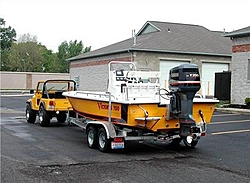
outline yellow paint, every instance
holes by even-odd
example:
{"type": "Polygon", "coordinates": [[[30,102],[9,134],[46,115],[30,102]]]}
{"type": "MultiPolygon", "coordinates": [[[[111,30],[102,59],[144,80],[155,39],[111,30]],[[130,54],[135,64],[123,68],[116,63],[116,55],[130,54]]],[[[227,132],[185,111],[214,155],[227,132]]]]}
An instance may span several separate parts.
{"type": "Polygon", "coordinates": [[[201,122],[202,120],[198,112],[200,109],[202,112],[204,117],[204,121],[205,119],[206,123],[210,123],[212,116],[213,113],[215,108],[215,104],[213,103],[194,103],[193,106],[193,116],[196,122],[201,122]]]}
{"type": "Polygon", "coordinates": [[[145,128],[149,129],[156,132],[156,131],[160,129],[165,131],[169,131],[171,129],[178,129],[179,127],[179,121],[176,119],[168,121],[165,120],[166,108],[167,107],[158,107],[158,104],[140,104],[140,108],[139,105],[138,105],[132,104],[134,105],[129,105],[128,110],[128,117],[127,124],[130,126],[145,126],[145,128]],[[161,117],[161,119],[160,120],[150,121],[144,122],[146,121],[140,120],[135,120],[135,118],[141,118],[145,117],[145,114],[142,108],[147,111],[148,111],[148,117],[161,117]],[[178,127],[175,126],[178,125],[178,127]]]}
{"type": "MultiPolygon", "coordinates": [[[[74,110],[79,112],[83,112],[90,115],[101,116],[109,117],[108,116],[108,102],[105,102],[93,100],[80,99],[72,98],[70,96],[69,100],[74,108],[74,110]]],[[[112,103],[112,110],[111,117],[121,119],[121,104],[116,103],[112,103]]]]}
{"type": "MultiPolygon", "coordinates": [[[[165,120],[166,111],[166,107],[159,107],[158,104],[128,104],[127,115],[127,120],[121,124],[133,127],[138,127],[147,129],[155,132],[159,131],[168,131],[175,130],[180,128],[179,120],[177,119],[165,120]],[[149,112],[148,113],[148,117],[159,117],[161,118],[158,120],[149,121],[139,120],[135,118],[145,118],[145,111],[149,112]]],[[[104,102],[100,101],[75,98],[69,98],[69,99],[75,111],[81,112],[87,114],[101,117],[108,118],[108,102],[104,102]]],[[[214,103],[194,103],[193,108],[193,117],[197,123],[203,122],[198,112],[200,110],[202,110],[204,117],[205,121],[209,123],[211,119],[214,109],[214,103]]],[[[122,119],[121,113],[122,115],[122,104],[118,103],[112,103],[112,109],[111,118],[120,119],[122,119]]]]}

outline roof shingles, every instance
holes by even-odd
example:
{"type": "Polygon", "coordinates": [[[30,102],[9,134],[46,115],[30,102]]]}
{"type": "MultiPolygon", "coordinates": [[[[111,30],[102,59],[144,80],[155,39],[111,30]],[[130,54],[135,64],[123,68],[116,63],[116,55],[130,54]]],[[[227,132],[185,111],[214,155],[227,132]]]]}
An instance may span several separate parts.
{"type": "Polygon", "coordinates": [[[237,30],[233,31],[224,35],[226,37],[234,37],[243,36],[250,35],[250,26],[237,30]]]}
{"type": "Polygon", "coordinates": [[[74,57],[69,59],[70,61],[92,57],[121,52],[133,51],[141,51],[139,50],[147,51],[184,53],[200,54],[209,55],[218,55],[231,56],[231,43],[230,39],[222,36],[222,32],[214,32],[207,29],[201,26],[195,25],[173,23],[150,21],[150,22],[146,22],[146,24],[151,24],[159,28],[161,31],[145,34],[137,34],[136,41],[136,45],[134,45],[134,40],[131,38],[108,46],[74,57]]]}

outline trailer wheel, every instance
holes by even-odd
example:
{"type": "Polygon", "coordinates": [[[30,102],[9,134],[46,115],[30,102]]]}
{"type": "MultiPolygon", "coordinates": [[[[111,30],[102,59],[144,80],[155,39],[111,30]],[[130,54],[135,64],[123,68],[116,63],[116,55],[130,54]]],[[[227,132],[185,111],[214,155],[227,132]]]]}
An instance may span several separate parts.
{"type": "Polygon", "coordinates": [[[44,108],[44,106],[40,106],[39,111],[39,116],[40,126],[45,127],[46,127],[50,125],[50,118],[48,113],[44,108]]]}
{"type": "Polygon", "coordinates": [[[108,152],[110,149],[110,145],[111,147],[110,141],[107,137],[107,134],[105,129],[104,128],[100,128],[98,132],[98,146],[100,151],[103,152],[108,152]]]}
{"type": "Polygon", "coordinates": [[[175,147],[179,145],[182,139],[180,138],[176,138],[172,140],[171,143],[172,146],[175,147]]]}
{"type": "Polygon", "coordinates": [[[28,123],[34,123],[36,120],[36,111],[32,109],[30,104],[27,104],[26,107],[26,119],[28,123]]]}
{"type": "Polygon", "coordinates": [[[95,127],[91,126],[87,129],[87,143],[89,148],[96,148],[97,146],[97,129],[95,127]]]}
{"type": "Polygon", "coordinates": [[[59,122],[60,123],[64,123],[66,121],[66,117],[67,117],[65,112],[60,112],[60,113],[56,115],[58,123],[59,122]]]}
{"type": "Polygon", "coordinates": [[[198,141],[199,140],[194,141],[193,139],[190,144],[189,142],[188,142],[186,138],[184,138],[183,141],[186,146],[190,148],[193,148],[197,145],[198,141]]]}

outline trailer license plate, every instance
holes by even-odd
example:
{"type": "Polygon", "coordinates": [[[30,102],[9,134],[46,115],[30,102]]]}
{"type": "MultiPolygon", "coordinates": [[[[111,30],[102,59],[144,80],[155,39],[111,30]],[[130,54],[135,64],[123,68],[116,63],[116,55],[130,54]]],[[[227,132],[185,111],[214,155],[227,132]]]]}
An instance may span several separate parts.
{"type": "Polygon", "coordinates": [[[124,149],[124,142],[111,142],[111,148],[114,149],[124,149]]]}

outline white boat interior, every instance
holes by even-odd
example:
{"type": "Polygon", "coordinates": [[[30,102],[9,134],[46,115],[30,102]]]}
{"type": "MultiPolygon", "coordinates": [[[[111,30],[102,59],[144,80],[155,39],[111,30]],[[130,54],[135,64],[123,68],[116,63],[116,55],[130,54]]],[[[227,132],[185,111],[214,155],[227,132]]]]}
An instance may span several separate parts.
{"type": "MultiPolygon", "coordinates": [[[[156,71],[144,70],[136,70],[136,65],[132,62],[119,62],[113,61],[109,63],[109,69],[108,88],[107,92],[87,91],[72,91],[63,93],[64,96],[82,99],[98,100],[102,101],[106,101],[108,102],[110,98],[112,102],[128,104],[148,103],[152,103],[169,104],[169,97],[167,94],[165,89],[161,89],[160,84],[160,72],[156,71]]],[[[199,98],[194,98],[194,102],[216,102],[212,99],[205,99],[201,97],[197,97],[199,98]]]]}

